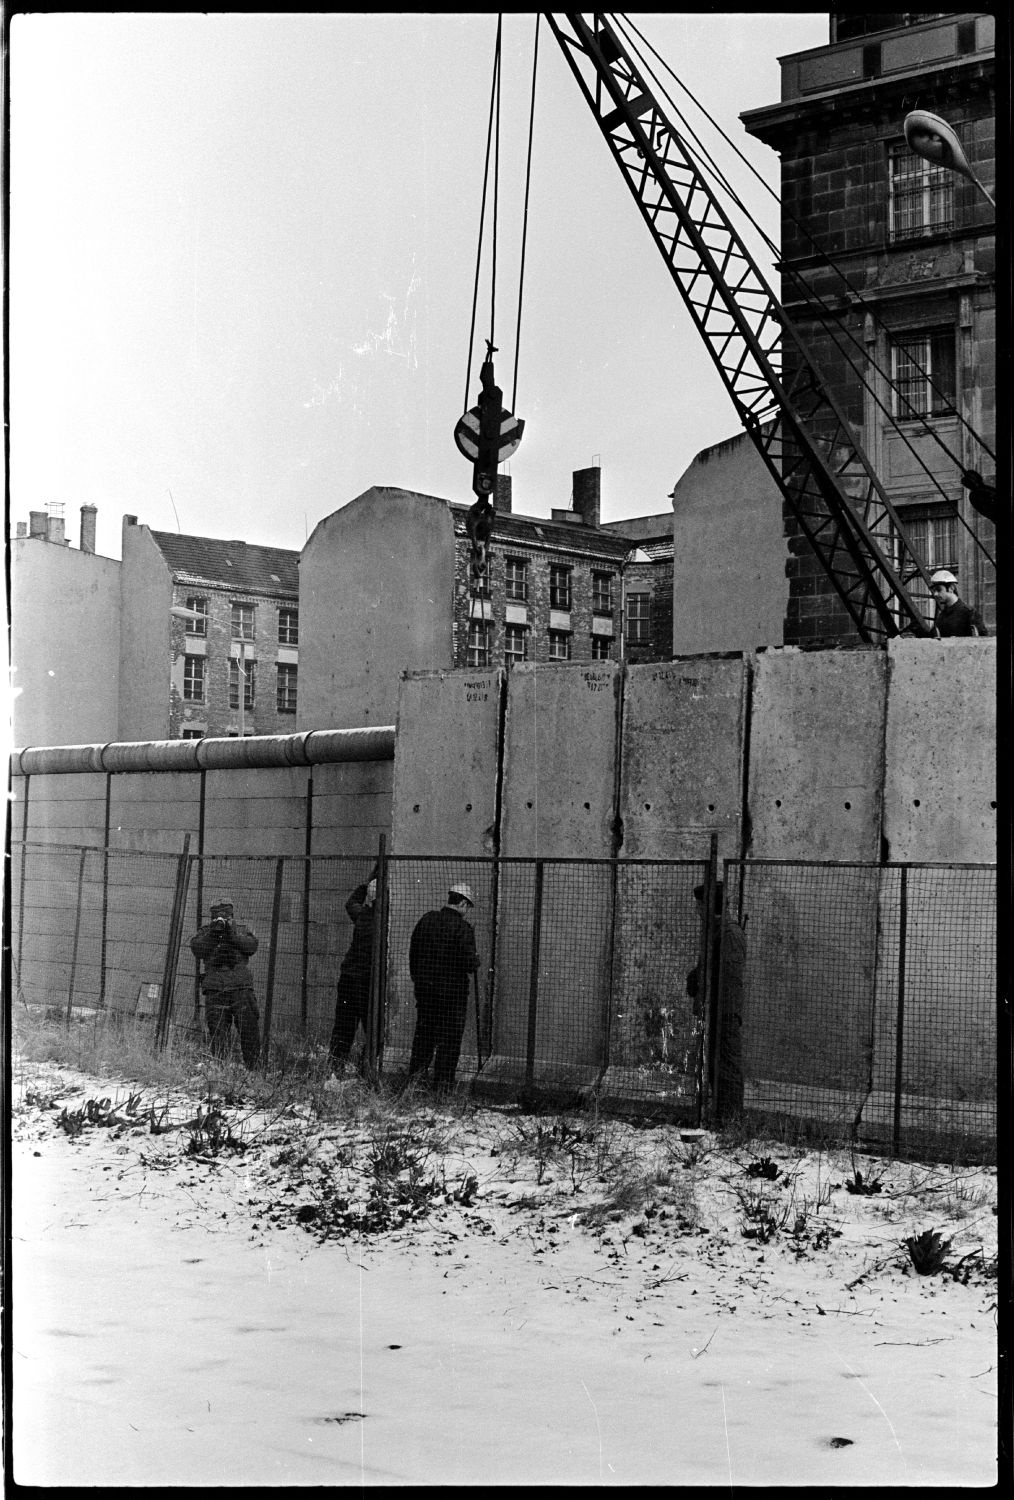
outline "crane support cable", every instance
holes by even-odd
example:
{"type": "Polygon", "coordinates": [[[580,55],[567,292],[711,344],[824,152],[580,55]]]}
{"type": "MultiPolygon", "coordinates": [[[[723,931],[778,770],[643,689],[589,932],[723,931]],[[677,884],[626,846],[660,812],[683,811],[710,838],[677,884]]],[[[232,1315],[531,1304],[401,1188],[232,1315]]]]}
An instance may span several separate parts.
{"type": "MultiPolygon", "coordinates": [[[[626,23],[717,131],[766,191],[779,203],[778,195],[705,107],[633,23],[626,17],[626,23]]],[[[866,302],[843,270],[795,215],[790,212],[783,215],[805,238],[821,260],[842,282],[853,304],[873,319],[877,326],[890,332],[872,305],[866,302]]],[[[914,419],[920,420],[925,430],[961,469],[962,463],[947,447],[939,435],[920,413],[913,413],[914,419]]],[[[780,257],[780,250],[755,221],[727,183],[723,183],[737,204],[747,216],[776,256],[780,257]]],[[[959,422],[987,455],[996,461],[996,455],[966,419],[957,413],[959,422]]],[[[827,306],[799,273],[783,267],[809,299],[827,306]]],[[[942,395],[931,376],[914,357],[910,361],[935,394],[942,395]]],[[[887,374],[871,358],[871,362],[880,374],[887,374]]]]}
{"type": "MultiPolygon", "coordinates": [[[[908,630],[923,636],[931,629],[892,560],[897,537],[905,534],[891,503],[837,403],[814,368],[802,340],[771,291],[708,182],[663,113],[648,84],[604,15],[546,16],[558,42],[754,444],[816,554],[861,638],[872,641],[908,630]],[[786,379],[772,358],[776,348],[792,350],[793,371],[786,379]]],[[[917,572],[929,586],[924,568],[917,561],[917,572]]]]}
{"type": "Polygon", "coordinates": [[[503,17],[501,12],[498,16],[496,46],[495,97],[495,124],[493,190],[493,207],[491,273],[490,328],[488,343],[491,349],[495,342],[495,316],[496,294],[499,185],[500,145],[500,121],[502,64],[502,25],[503,17]]]}
{"type": "MultiPolygon", "coordinates": [[[[867,373],[870,368],[891,385],[888,373],[850,330],[842,326],[840,318],[824,299],[812,289],[802,274],[786,265],[783,270],[789,276],[811,306],[814,315],[875,405],[886,418],[901,445],[907,449],[917,467],[922,469],[930,486],[949,504],[953,504],[952,498],[908,435],[901,427],[896,417],[867,373]],[[859,353],[862,360],[857,360],[841,342],[843,336],[859,353]]],[[[749,221],[777,261],[780,249],[757,222],[740,198],[720,167],[670,95],[659,85],[662,96],[672,109],[675,117],[683,125],[698,151],[733,202],[749,221]]],[[[932,438],[960,471],[964,473],[964,466],[960,458],[954,454],[935,429],[901,392],[910,410],[910,419],[919,421],[924,432],[932,438]]],[[[958,511],[955,518],[987,562],[995,565],[995,559],[978,533],[958,511]]],[[[957,412],[959,419],[985,452],[990,453],[989,447],[957,412]]],[[[825,259],[849,286],[847,279],[826,254],[825,259]]],[[[884,325],[856,293],[859,304],[864,305],[880,326],[884,325]]],[[[712,121],[729,144],[733,144],[717,124],[712,121]]],[[[646,70],[654,82],[658,81],[649,66],[646,70]]],[[[695,100],[702,112],[711,120],[703,106],[695,100]]],[[[913,363],[919,369],[918,361],[913,358],[913,363]]],[[[751,164],[742,158],[753,172],[751,164]]],[[[685,92],[691,93],[682,83],[685,92]]]]}
{"type": "Polygon", "coordinates": [[[511,409],[516,410],[516,404],[524,286],[533,145],[537,70],[538,62],[539,32],[541,13],[536,13],[528,139],[521,251],[519,277],[517,323],[514,356],[514,376],[512,392],[511,409]]]}
{"type": "Polygon", "coordinates": [[[465,385],[463,409],[467,411],[478,301],[482,251],[495,107],[499,84],[502,15],[498,21],[488,124],[477,250],[465,385]]]}

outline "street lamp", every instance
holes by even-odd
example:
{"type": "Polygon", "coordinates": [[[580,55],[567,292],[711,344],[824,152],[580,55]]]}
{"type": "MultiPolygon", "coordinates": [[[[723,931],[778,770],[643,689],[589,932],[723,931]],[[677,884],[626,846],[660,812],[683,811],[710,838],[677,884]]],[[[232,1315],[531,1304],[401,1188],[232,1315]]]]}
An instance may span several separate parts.
{"type": "Polygon", "coordinates": [[[903,127],[906,140],[910,148],[915,154],[932,163],[956,172],[972,182],[995,209],[996,202],[973,172],[969,164],[955,132],[942,118],[926,111],[919,110],[910,113],[904,118],[903,127]]]}

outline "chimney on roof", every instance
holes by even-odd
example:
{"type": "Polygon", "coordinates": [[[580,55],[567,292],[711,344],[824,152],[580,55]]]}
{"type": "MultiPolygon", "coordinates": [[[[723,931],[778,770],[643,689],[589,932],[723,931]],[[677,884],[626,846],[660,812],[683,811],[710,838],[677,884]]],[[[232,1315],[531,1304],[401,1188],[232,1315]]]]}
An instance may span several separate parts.
{"type": "Polygon", "coordinates": [[[16,537],[26,537],[28,533],[28,524],[23,521],[16,522],[16,537]]]}
{"type": "Polygon", "coordinates": [[[96,550],[96,527],[97,507],[90,504],[81,505],[80,551],[94,554],[96,550]]]}
{"type": "Polygon", "coordinates": [[[48,513],[44,511],[30,511],[29,522],[29,535],[33,537],[40,537],[44,539],[48,538],[48,513]]]}
{"type": "Polygon", "coordinates": [[[586,525],[596,527],[600,525],[600,469],[598,465],[573,472],[573,510],[579,514],[586,525]]]}
{"type": "Polygon", "coordinates": [[[510,475],[498,475],[496,479],[496,487],[494,504],[498,514],[512,514],[512,479],[510,475]]]}

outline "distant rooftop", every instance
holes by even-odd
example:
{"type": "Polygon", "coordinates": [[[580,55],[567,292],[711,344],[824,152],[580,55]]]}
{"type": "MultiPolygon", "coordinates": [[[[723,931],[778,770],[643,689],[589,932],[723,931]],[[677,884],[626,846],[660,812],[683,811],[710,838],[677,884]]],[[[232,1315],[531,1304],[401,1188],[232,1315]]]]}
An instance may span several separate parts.
{"type": "Polygon", "coordinates": [[[211,586],[222,586],[240,592],[282,597],[298,597],[298,551],[246,543],[241,540],[228,541],[214,538],[184,535],[152,530],[151,535],[165,557],[175,581],[211,586]]]}

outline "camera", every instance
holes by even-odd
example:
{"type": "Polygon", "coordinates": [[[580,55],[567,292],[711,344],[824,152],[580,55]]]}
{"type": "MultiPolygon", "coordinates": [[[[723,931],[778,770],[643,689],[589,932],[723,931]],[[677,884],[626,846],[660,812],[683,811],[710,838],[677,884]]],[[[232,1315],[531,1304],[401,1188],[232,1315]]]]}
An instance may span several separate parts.
{"type": "Polygon", "coordinates": [[[210,924],[212,931],[218,934],[224,933],[228,930],[229,924],[226,918],[221,917],[213,918],[210,924]]]}

